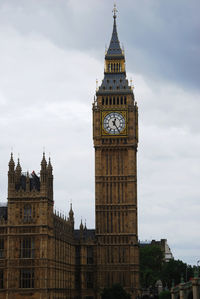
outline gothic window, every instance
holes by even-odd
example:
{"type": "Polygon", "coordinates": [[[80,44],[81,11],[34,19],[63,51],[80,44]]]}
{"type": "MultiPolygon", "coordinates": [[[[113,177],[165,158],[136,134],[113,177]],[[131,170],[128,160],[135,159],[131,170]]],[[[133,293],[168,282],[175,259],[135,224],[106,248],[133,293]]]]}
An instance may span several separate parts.
{"type": "Polygon", "coordinates": [[[34,258],[34,239],[30,237],[24,237],[24,238],[20,240],[20,258],[34,258]]]}
{"type": "Polygon", "coordinates": [[[30,204],[26,204],[25,206],[24,204],[24,221],[30,221],[32,217],[32,209],[30,204]]]}
{"type": "Polygon", "coordinates": [[[124,103],[126,106],[126,95],[124,98],[124,103]]]}
{"type": "MultiPolygon", "coordinates": [[[[110,96],[110,106],[112,103],[112,98],[110,96]]],[[[111,87],[110,86],[110,88],[111,88],[111,87]]]]}
{"type": "Polygon", "coordinates": [[[108,105],[108,98],[106,96],[106,105],[108,105]]]}
{"type": "Polygon", "coordinates": [[[0,239],[0,258],[3,258],[4,256],[4,239],[0,239]]]}
{"type": "Polygon", "coordinates": [[[121,228],[120,217],[120,212],[118,212],[118,232],[120,233],[121,232],[121,228]]]}
{"type": "Polygon", "coordinates": [[[115,105],[115,96],[113,99],[113,105],[115,105]]]}
{"type": "Polygon", "coordinates": [[[121,104],[123,104],[123,97],[121,97],[121,104]]]}
{"type": "Polygon", "coordinates": [[[104,105],[104,98],[102,98],[102,105],[104,105]]]}
{"type": "Polygon", "coordinates": [[[80,254],[81,254],[80,250],[80,246],[76,246],[75,256],[76,258],[76,264],[78,264],[79,266],[80,262],[80,254]]]}
{"type": "Polygon", "coordinates": [[[0,269],[0,289],[3,289],[4,287],[3,282],[4,274],[3,276],[4,272],[3,274],[3,269],[0,269]]]}
{"type": "MultiPolygon", "coordinates": [[[[111,211],[111,217],[110,215],[111,219],[111,234],[113,231],[113,218],[112,220],[113,216],[111,211]]],[[[111,200],[111,202],[112,202],[112,201],[111,200]]]]}
{"type": "Polygon", "coordinates": [[[119,105],[119,97],[117,97],[117,105],[119,105]]]}
{"type": "Polygon", "coordinates": [[[93,287],[93,276],[94,278],[93,272],[86,272],[86,283],[87,289],[92,289],[93,287]]]}
{"type": "Polygon", "coordinates": [[[92,246],[88,246],[87,249],[87,264],[93,264],[93,247],[92,246]]]}
{"type": "Polygon", "coordinates": [[[20,272],[20,288],[34,288],[34,270],[32,269],[21,269],[20,272]]]}

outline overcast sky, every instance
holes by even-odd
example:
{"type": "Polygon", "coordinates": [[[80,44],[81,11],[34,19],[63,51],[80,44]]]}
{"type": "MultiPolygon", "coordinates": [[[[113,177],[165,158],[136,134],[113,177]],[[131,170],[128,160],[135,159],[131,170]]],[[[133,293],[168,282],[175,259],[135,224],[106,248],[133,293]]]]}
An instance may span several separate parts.
{"type": "MultiPolygon", "coordinates": [[[[44,147],[48,159],[50,153],[54,170],[54,194],[55,206],[68,214],[70,200],[72,200],[75,216],[75,226],[79,226],[81,217],[87,220],[87,228],[94,228],[94,154],[92,136],[92,104],[96,86],[96,78],[100,83],[103,77],[105,45],[109,45],[112,30],[113,20],[112,16],[113,0],[0,0],[0,201],[5,203],[7,196],[7,180],[8,162],[12,147],[16,161],[19,154],[23,171],[40,171],[40,164],[44,147]]],[[[139,107],[138,188],[139,224],[139,240],[146,240],[166,238],[175,258],[194,265],[200,258],[200,97],[200,0],[117,0],[118,13],[117,24],[119,38],[125,49],[127,72],[128,79],[133,79],[135,96],[139,107]]]]}

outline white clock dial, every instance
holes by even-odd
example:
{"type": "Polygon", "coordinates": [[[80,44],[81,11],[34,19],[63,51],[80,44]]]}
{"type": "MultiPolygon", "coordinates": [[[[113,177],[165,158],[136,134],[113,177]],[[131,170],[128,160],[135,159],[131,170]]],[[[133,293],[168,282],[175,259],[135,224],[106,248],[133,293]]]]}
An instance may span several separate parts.
{"type": "Polygon", "coordinates": [[[112,112],[108,114],[104,117],[103,124],[104,130],[110,134],[115,135],[119,134],[124,130],[125,126],[125,119],[122,114],[121,114],[117,112],[112,112]]]}

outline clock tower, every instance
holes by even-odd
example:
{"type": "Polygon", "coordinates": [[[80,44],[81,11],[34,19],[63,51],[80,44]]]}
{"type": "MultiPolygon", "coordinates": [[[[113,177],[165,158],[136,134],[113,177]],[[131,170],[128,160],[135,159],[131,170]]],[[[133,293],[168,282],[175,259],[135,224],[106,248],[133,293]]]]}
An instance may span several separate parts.
{"type": "Polygon", "coordinates": [[[138,110],[133,91],[126,78],[125,57],[118,38],[116,22],[116,8],[114,8],[114,20],[112,36],[109,47],[105,55],[105,62],[104,77],[100,86],[97,90],[93,106],[93,136],[95,152],[95,204],[97,251],[97,285],[99,288],[110,287],[114,284],[119,283],[131,294],[132,298],[136,298],[139,287],[139,257],[138,238],[137,215],[137,157],[138,135],[138,110]]]}

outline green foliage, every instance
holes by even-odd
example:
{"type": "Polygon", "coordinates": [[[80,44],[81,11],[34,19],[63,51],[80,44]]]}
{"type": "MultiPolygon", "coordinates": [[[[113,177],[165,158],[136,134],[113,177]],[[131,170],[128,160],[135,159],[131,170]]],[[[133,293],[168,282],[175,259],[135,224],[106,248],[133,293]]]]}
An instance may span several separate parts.
{"type": "Polygon", "coordinates": [[[104,288],[103,292],[101,294],[101,298],[104,299],[129,299],[131,298],[130,294],[129,294],[124,290],[120,284],[115,284],[110,288],[104,288]]]}
{"type": "Polygon", "coordinates": [[[159,295],[159,299],[170,299],[171,297],[170,291],[168,290],[164,290],[166,291],[162,291],[159,295]]]}
{"type": "Polygon", "coordinates": [[[184,281],[188,281],[192,276],[193,278],[193,268],[180,260],[173,260],[173,259],[168,262],[163,263],[162,269],[162,273],[161,278],[164,284],[171,288],[172,284],[172,280],[176,286],[178,284],[181,282],[181,277],[182,277],[184,281]]]}
{"type": "Polygon", "coordinates": [[[162,265],[163,257],[163,252],[162,252],[160,247],[156,245],[152,245],[148,246],[140,247],[140,279],[141,285],[144,289],[150,286],[155,284],[156,281],[160,278],[161,274],[162,265]]]}
{"type": "Polygon", "coordinates": [[[150,245],[148,246],[140,247],[140,279],[141,287],[144,288],[154,287],[157,280],[161,280],[163,284],[163,287],[172,288],[172,281],[176,285],[181,282],[181,276],[184,281],[188,281],[192,277],[194,276],[194,267],[186,264],[179,260],[172,259],[168,262],[163,262],[163,255],[162,251],[160,247],[156,245],[150,245]]]}

